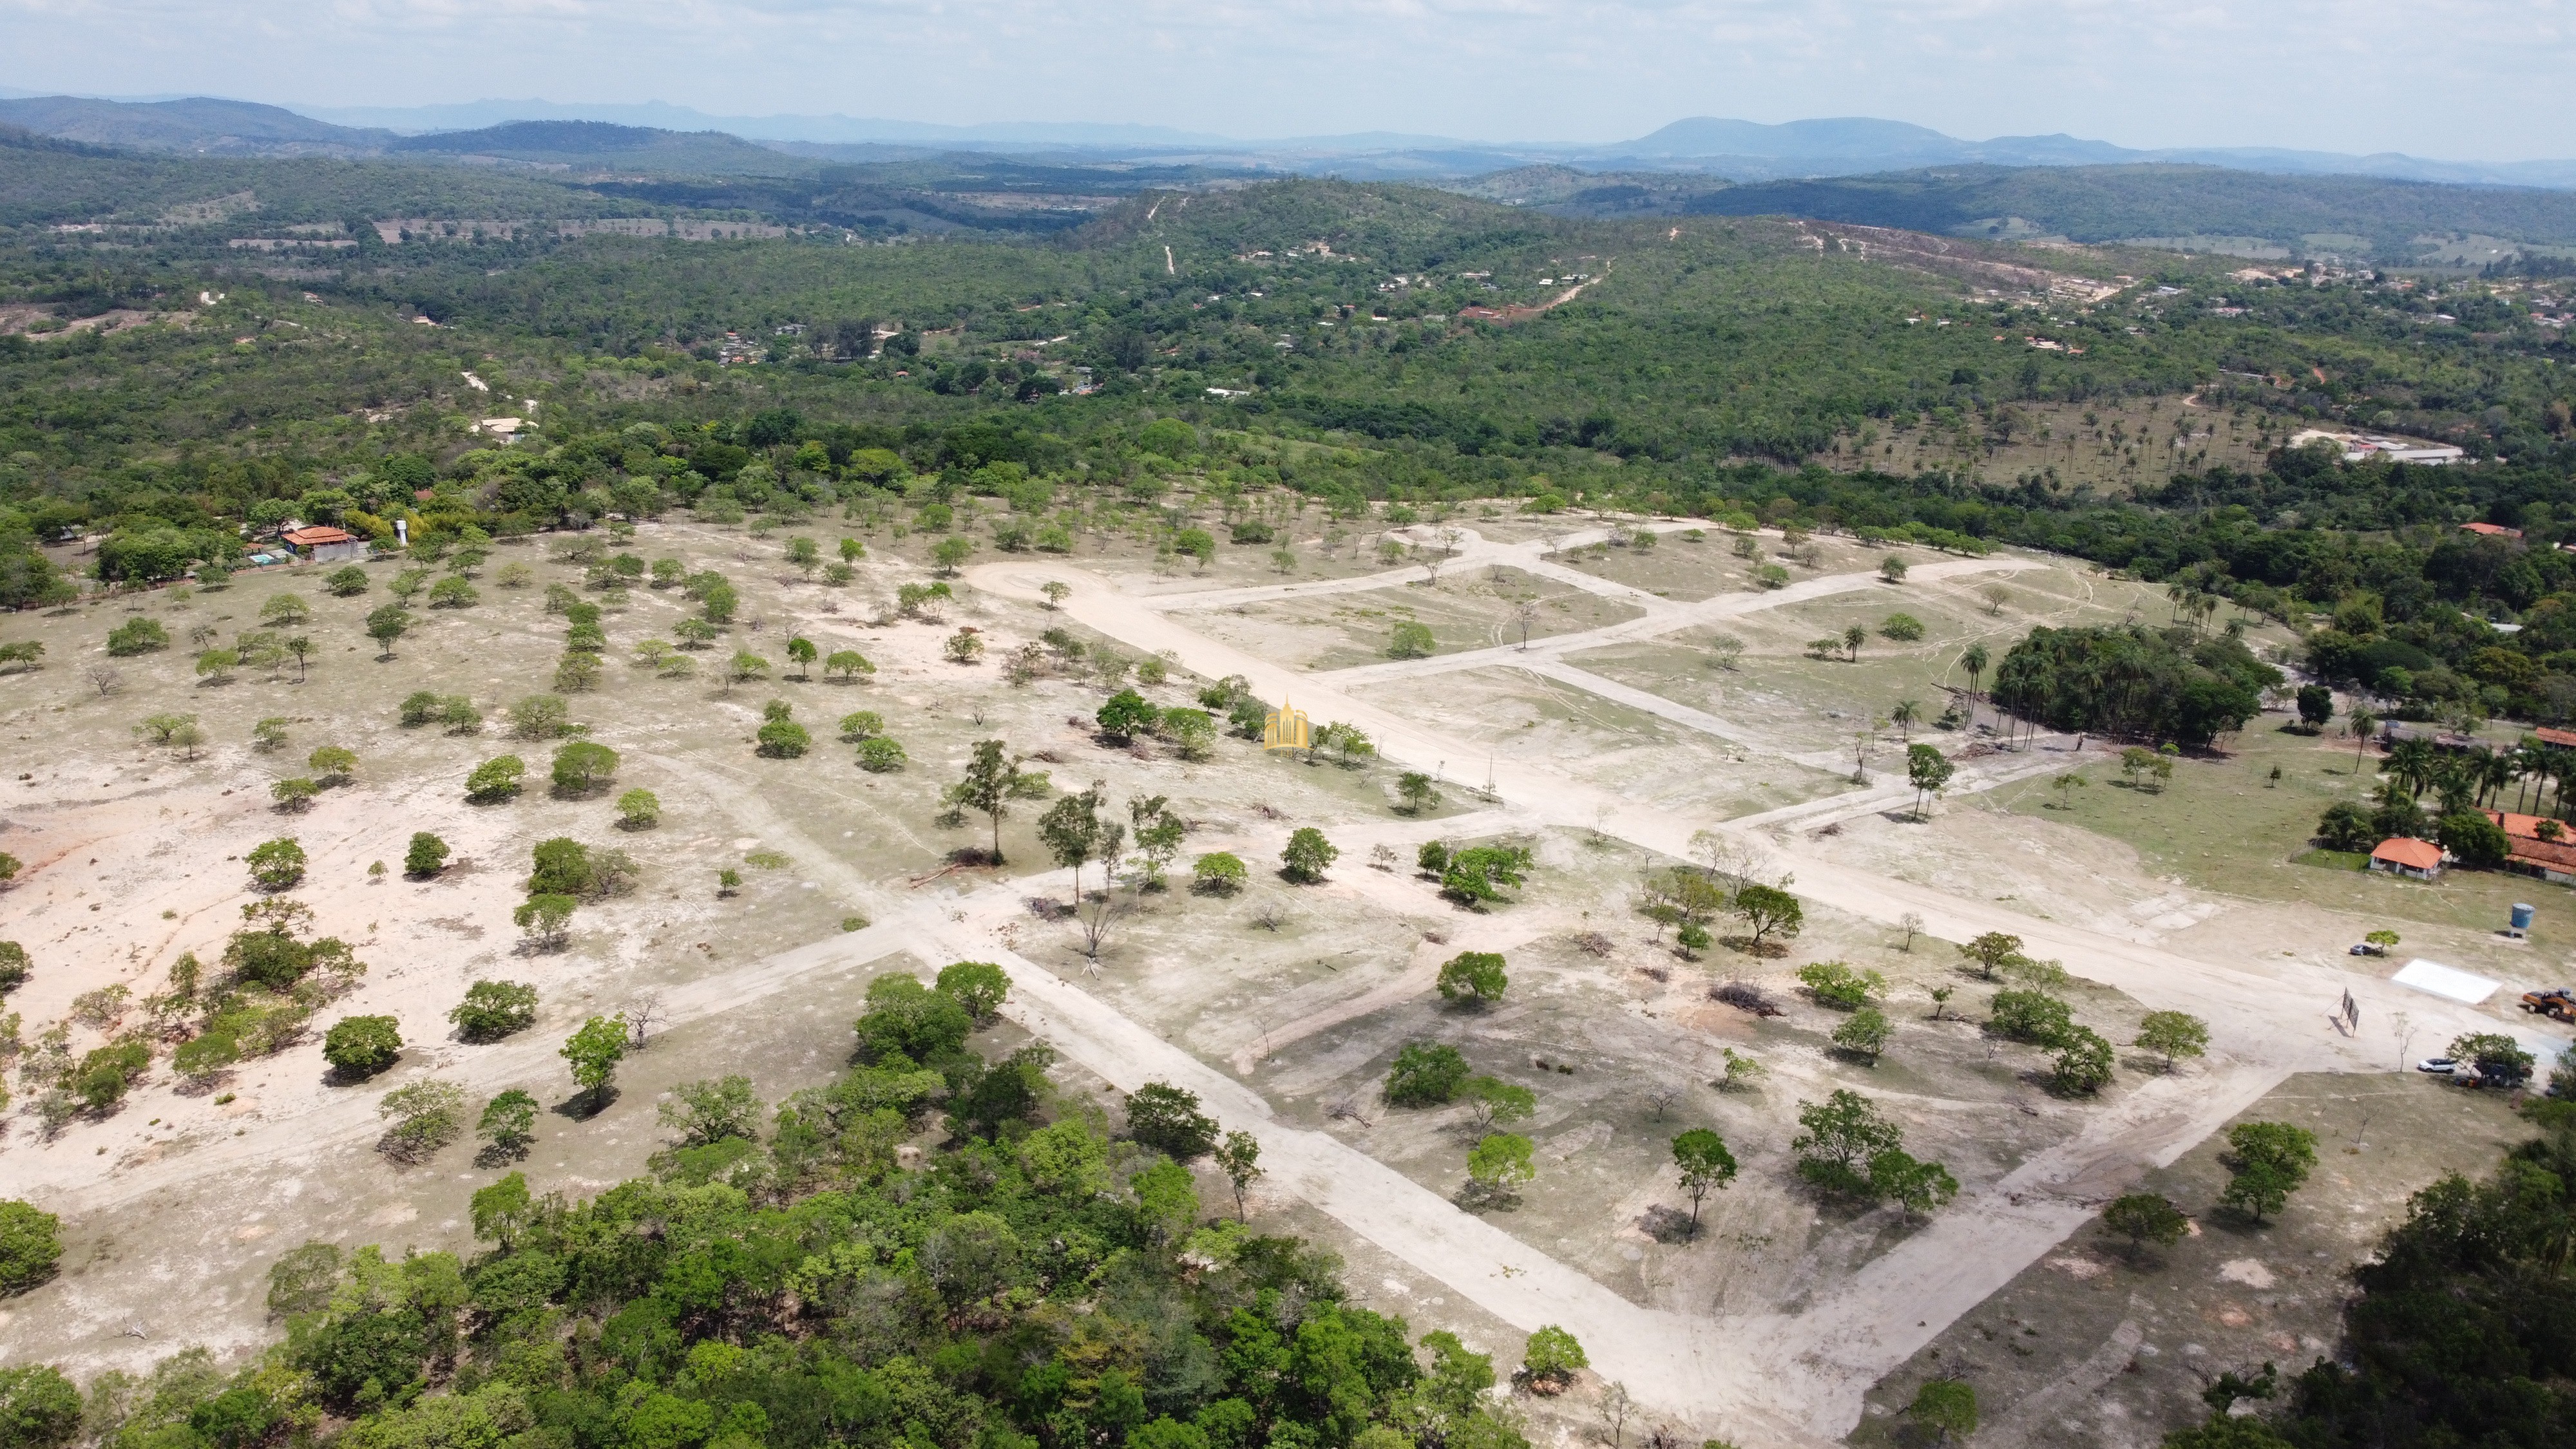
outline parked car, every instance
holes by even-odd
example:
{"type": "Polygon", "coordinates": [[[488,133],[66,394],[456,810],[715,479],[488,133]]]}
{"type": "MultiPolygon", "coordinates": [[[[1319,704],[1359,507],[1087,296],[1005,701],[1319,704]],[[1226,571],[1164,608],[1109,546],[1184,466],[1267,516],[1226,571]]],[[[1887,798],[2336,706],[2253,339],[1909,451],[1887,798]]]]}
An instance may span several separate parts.
{"type": "Polygon", "coordinates": [[[2463,1064],[2451,1057],[2431,1057],[2418,1062],[2416,1069],[2422,1073],[2447,1075],[2455,1073],[2463,1064]]]}

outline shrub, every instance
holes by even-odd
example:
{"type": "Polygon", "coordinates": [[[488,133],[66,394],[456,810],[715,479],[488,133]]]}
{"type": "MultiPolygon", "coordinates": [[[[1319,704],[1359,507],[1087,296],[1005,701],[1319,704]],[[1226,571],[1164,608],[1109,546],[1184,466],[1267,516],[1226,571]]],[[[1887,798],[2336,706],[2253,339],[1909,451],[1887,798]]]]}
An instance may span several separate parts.
{"type": "Polygon", "coordinates": [[[260,889],[273,892],[290,889],[303,879],[307,868],[307,856],[295,838],[288,837],[269,841],[253,848],[243,859],[252,879],[260,889]]]}
{"type": "Polygon", "coordinates": [[[470,773],[465,783],[469,800],[481,803],[507,799],[520,793],[526,768],[525,761],[514,755],[504,755],[485,762],[470,773]]]}
{"type": "Polygon", "coordinates": [[[883,734],[886,725],[881,715],[873,711],[856,711],[842,717],[838,726],[841,739],[846,742],[856,743],[883,734]]]}
{"type": "Polygon", "coordinates": [[[860,768],[872,773],[885,773],[903,769],[908,758],[902,746],[890,737],[876,736],[861,741],[856,748],[856,759],[860,768]]]}
{"type": "Polygon", "coordinates": [[[566,837],[554,837],[532,847],[532,872],[524,887],[531,895],[556,894],[579,896],[592,893],[595,886],[595,867],[586,845],[566,837]]]}
{"type": "Polygon", "coordinates": [[[1522,886],[1530,857],[1528,850],[1517,847],[1473,847],[1449,853],[1440,873],[1442,895],[1469,906],[1502,900],[1502,889],[1522,886]]]}
{"type": "Polygon", "coordinates": [[[471,1043],[498,1040],[534,1025],[538,996],[535,986],[504,980],[477,980],[469,987],[462,1001],[447,1015],[462,1037],[471,1043]]]}
{"type": "Polygon", "coordinates": [[[1097,712],[1096,717],[1101,733],[1109,738],[1123,742],[1138,734],[1152,731],[1159,717],[1159,710],[1134,690],[1126,689],[1112,696],[1097,712]]]}
{"type": "Polygon", "coordinates": [[[395,1017],[385,1015],[362,1015],[343,1018],[326,1033],[322,1056],[345,1080],[360,1080],[380,1074],[394,1063],[404,1046],[395,1017]]]}
{"type": "Polygon", "coordinates": [[[21,943],[11,941],[0,941],[0,997],[25,984],[32,974],[29,956],[21,943]]]}
{"type": "Polygon", "coordinates": [[[416,878],[423,878],[434,875],[442,869],[451,852],[447,844],[438,835],[420,831],[411,837],[404,861],[406,873],[416,878]]]}
{"type": "Polygon", "coordinates": [[[1401,1106],[1428,1106],[1451,1102],[1471,1075],[1468,1063],[1453,1046],[1414,1040],[1400,1047],[1386,1078],[1382,1094],[1389,1103],[1401,1106]]]}
{"type": "Polygon", "coordinates": [[[148,1071],[151,1059],[149,1043],[129,1036],[88,1052],[71,1075],[67,1086],[91,1110],[104,1111],[121,1101],[130,1085],[148,1071]]]}
{"type": "Polygon", "coordinates": [[[1392,625],[1387,653],[1391,658],[1404,659],[1430,657],[1436,650],[1436,638],[1428,625],[1412,620],[1402,620],[1392,625]]]}
{"type": "Polygon", "coordinates": [[[2473,869],[2499,869],[2510,858],[2510,841],[2504,830],[2479,810],[2462,810],[2442,816],[2435,833],[2440,844],[2454,856],[2460,865],[2473,869]]]}
{"type": "Polygon", "coordinates": [[[1212,852],[1199,856],[1193,866],[1193,889],[1206,894],[1229,896],[1240,890],[1248,878],[1247,868],[1239,858],[1229,852],[1212,852]]]}
{"type": "Polygon", "coordinates": [[[369,585],[369,579],[364,569],[353,564],[342,567],[325,577],[324,585],[335,597],[353,597],[364,593],[369,585]]]}
{"type": "Polygon", "coordinates": [[[1884,993],[1885,978],[1875,970],[1857,971],[1842,961],[1816,962],[1798,969],[1796,976],[1818,1004],[1845,1010],[1855,1010],[1865,1005],[1871,996],[1884,993]]]}
{"type": "Polygon", "coordinates": [[[307,809],[320,792],[321,784],[309,778],[297,777],[275,782],[271,788],[272,796],[281,810],[293,813],[307,809]]]}
{"type": "Polygon", "coordinates": [[[757,754],[773,758],[799,758],[811,746],[811,736],[802,726],[784,717],[766,720],[757,731],[757,754]]]}
{"type": "Polygon", "coordinates": [[[1925,627],[1920,620],[1910,615],[1900,612],[1889,615],[1878,628],[1882,637],[1895,641],[1904,642],[1918,641],[1924,637],[1925,627]]]}

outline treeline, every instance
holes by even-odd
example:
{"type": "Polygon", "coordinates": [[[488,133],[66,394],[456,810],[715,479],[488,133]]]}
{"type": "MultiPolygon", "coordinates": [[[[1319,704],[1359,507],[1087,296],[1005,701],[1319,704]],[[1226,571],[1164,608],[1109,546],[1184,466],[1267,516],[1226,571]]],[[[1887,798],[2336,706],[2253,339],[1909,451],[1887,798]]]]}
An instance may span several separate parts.
{"type": "Polygon", "coordinates": [[[2154,629],[2134,625],[2123,627],[2038,628],[2010,649],[1996,669],[1992,697],[2001,708],[2059,730],[2096,732],[2199,746],[2239,729],[2261,710],[2263,693],[2283,683],[2282,672],[2256,659],[2240,638],[2225,634],[2204,637],[2187,628],[2154,629]]]}

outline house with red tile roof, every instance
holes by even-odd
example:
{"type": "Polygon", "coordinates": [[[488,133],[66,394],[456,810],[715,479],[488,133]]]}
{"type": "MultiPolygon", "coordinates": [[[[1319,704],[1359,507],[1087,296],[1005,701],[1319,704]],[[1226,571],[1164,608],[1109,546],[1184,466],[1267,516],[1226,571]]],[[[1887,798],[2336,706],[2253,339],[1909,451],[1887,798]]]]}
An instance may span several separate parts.
{"type": "Polygon", "coordinates": [[[2425,880],[2437,879],[2443,867],[2444,853],[2440,846],[2431,842],[2405,837],[2396,837],[2381,842],[2372,852],[2368,865],[2369,869],[2425,880]]]}
{"type": "Polygon", "coordinates": [[[2509,868],[2556,883],[2576,883],[2576,831],[2553,819],[2488,809],[2483,812],[2507,834],[2510,849],[2509,868]]]}

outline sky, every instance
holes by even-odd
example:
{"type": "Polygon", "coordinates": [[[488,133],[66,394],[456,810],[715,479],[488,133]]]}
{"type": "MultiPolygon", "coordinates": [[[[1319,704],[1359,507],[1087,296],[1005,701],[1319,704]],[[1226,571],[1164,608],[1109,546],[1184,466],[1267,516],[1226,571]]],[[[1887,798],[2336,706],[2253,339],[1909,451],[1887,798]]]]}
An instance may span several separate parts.
{"type": "Polygon", "coordinates": [[[2576,155],[2576,0],[1677,0],[693,0],[0,0],[0,85],[97,95],[210,94],[296,106],[407,106],[515,96],[584,103],[670,102],[721,115],[834,114],[956,124],[1027,121],[1141,123],[1249,139],[1391,130],[1491,141],[1611,142],[1696,114],[1766,121],[1860,114],[1909,121],[1966,138],[2062,132],[2134,147],[2254,145],[2501,161],[2576,155]]]}

